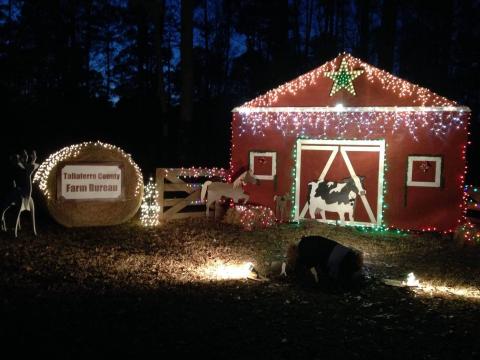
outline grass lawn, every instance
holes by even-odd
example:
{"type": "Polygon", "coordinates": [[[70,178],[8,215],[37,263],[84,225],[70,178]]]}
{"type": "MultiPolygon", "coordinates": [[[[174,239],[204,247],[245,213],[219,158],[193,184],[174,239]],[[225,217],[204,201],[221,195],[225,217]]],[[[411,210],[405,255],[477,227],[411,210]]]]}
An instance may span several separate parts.
{"type": "Polygon", "coordinates": [[[246,232],[230,225],[197,219],[169,223],[156,228],[143,228],[135,221],[117,227],[68,229],[53,224],[40,226],[38,237],[31,236],[31,226],[25,222],[17,240],[9,233],[0,234],[0,337],[4,345],[1,349],[12,348],[19,354],[32,351],[36,354],[48,353],[65,357],[92,355],[105,356],[117,354],[138,357],[142,354],[170,354],[175,357],[208,355],[214,358],[364,358],[376,355],[382,358],[479,358],[480,349],[480,248],[457,248],[450,239],[429,234],[401,235],[362,232],[352,228],[343,228],[315,223],[288,224],[261,231],[246,232]],[[367,283],[360,291],[343,293],[302,287],[287,280],[221,280],[214,271],[215,266],[252,261],[261,274],[268,274],[269,262],[281,260],[288,243],[307,234],[323,235],[363,251],[365,255],[367,283]],[[425,287],[416,290],[385,285],[383,279],[404,279],[412,270],[425,287]]]}

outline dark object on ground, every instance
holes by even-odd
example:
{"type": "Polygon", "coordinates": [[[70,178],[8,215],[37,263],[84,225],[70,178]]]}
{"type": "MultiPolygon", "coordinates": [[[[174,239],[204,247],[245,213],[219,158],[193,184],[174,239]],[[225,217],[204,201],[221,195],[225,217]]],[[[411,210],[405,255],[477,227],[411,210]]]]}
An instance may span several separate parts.
{"type": "Polygon", "coordinates": [[[297,246],[295,243],[288,248],[287,257],[287,268],[298,280],[303,281],[310,278],[312,273],[316,282],[325,283],[330,286],[349,288],[359,286],[362,279],[363,257],[362,253],[342,245],[333,240],[320,236],[306,236],[301,239],[297,246]]]}

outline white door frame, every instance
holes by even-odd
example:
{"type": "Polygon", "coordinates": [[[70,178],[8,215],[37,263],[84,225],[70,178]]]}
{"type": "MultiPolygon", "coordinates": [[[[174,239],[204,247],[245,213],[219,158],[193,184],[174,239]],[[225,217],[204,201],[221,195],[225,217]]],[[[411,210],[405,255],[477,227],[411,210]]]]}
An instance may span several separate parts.
{"type": "MultiPolygon", "coordinates": [[[[375,226],[380,226],[382,222],[384,170],[385,140],[324,140],[314,139],[310,140],[304,139],[297,139],[296,173],[295,186],[296,184],[295,195],[295,222],[304,219],[308,206],[306,203],[301,212],[299,208],[300,194],[301,164],[302,156],[302,150],[332,151],[330,156],[318,180],[323,180],[328,172],[338,152],[340,152],[344,160],[350,174],[355,180],[356,176],[355,171],[348,156],[347,152],[351,151],[374,152],[379,152],[377,207],[376,217],[373,213],[367,198],[365,194],[360,194],[360,196],[371,222],[347,221],[344,223],[348,225],[375,226]]],[[[338,220],[327,220],[317,219],[317,221],[336,224],[338,220]]],[[[362,193],[361,185],[359,181],[356,185],[362,193]]]]}

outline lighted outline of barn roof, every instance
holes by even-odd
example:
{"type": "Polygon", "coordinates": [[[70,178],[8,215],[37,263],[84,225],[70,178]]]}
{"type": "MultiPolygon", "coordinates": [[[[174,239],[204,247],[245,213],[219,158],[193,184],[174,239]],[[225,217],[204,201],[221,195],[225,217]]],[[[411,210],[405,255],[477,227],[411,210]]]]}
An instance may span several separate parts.
{"type": "Polygon", "coordinates": [[[335,58],[314,69],[263,94],[258,96],[235,109],[250,108],[288,107],[292,106],[301,107],[330,107],[340,102],[347,107],[351,106],[358,107],[390,107],[394,106],[405,107],[454,107],[459,106],[456,102],[441,96],[428,89],[412,83],[373,66],[347,53],[341,53],[335,58]],[[368,81],[370,89],[375,89],[376,93],[382,93],[386,96],[390,97],[390,101],[394,101],[398,103],[376,104],[373,96],[370,103],[352,105],[348,103],[358,101],[359,95],[347,95],[344,90],[339,91],[337,96],[329,97],[329,101],[323,103],[310,105],[294,104],[283,104],[286,98],[295,99],[300,92],[307,93],[309,88],[318,88],[317,81],[329,81],[320,89],[329,95],[333,81],[324,74],[328,71],[337,71],[343,58],[347,60],[349,69],[363,69],[364,73],[353,81],[356,90],[360,81],[368,81]]]}

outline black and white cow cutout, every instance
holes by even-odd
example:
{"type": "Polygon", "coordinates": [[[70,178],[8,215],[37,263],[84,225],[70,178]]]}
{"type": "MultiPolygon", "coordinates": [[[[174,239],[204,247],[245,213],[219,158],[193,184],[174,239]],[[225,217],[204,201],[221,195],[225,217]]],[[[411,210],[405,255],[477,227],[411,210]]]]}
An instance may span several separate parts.
{"type": "Polygon", "coordinates": [[[356,176],[347,178],[337,182],[320,180],[316,182],[312,182],[308,183],[308,210],[311,218],[315,220],[315,213],[319,209],[323,221],[326,221],[326,211],[338,213],[339,219],[343,226],[345,223],[345,214],[348,214],[350,223],[354,221],[353,216],[357,195],[365,195],[364,184],[365,176],[356,176]]]}
{"type": "MultiPolygon", "coordinates": [[[[353,209],[343,203],[343,209],[334,206],[333,202],[325,202],[325,206],[312,209],[314,216],[316,211],[332,212],[322,219],[318,213],[316,221],[332,224],[339,224],[342,217],[346,220],[340,225],[369,226],[379,226],[382,222],[383,196],[385,145],[385,140],[340,140],[318,139],[297,139],[297,152],[295,174],[295,182],[294,219],[299,220],[312,217],[308,216],[310,204],[309,199],[312,191],[308,189],[308,183],[314,181],[315,193],[318,186],[318,181],[326,184],[332,179],[328,193],[332,190],[333,181],[339,182],[343,190],[348,185],[341,185],[349,179],[339,180],[349,176],[354,180],[356,188],[354,192],[357,196],[353,211],[354,222],[345,213],[353,209]],[[363,184],[357,173],[366,177],[363,184]],[[341,214],[337,215],[340,209],[341,214]]],[[[313,192],[312,207],[321,202],[320,198],[316,200],[313,192]]]]}

